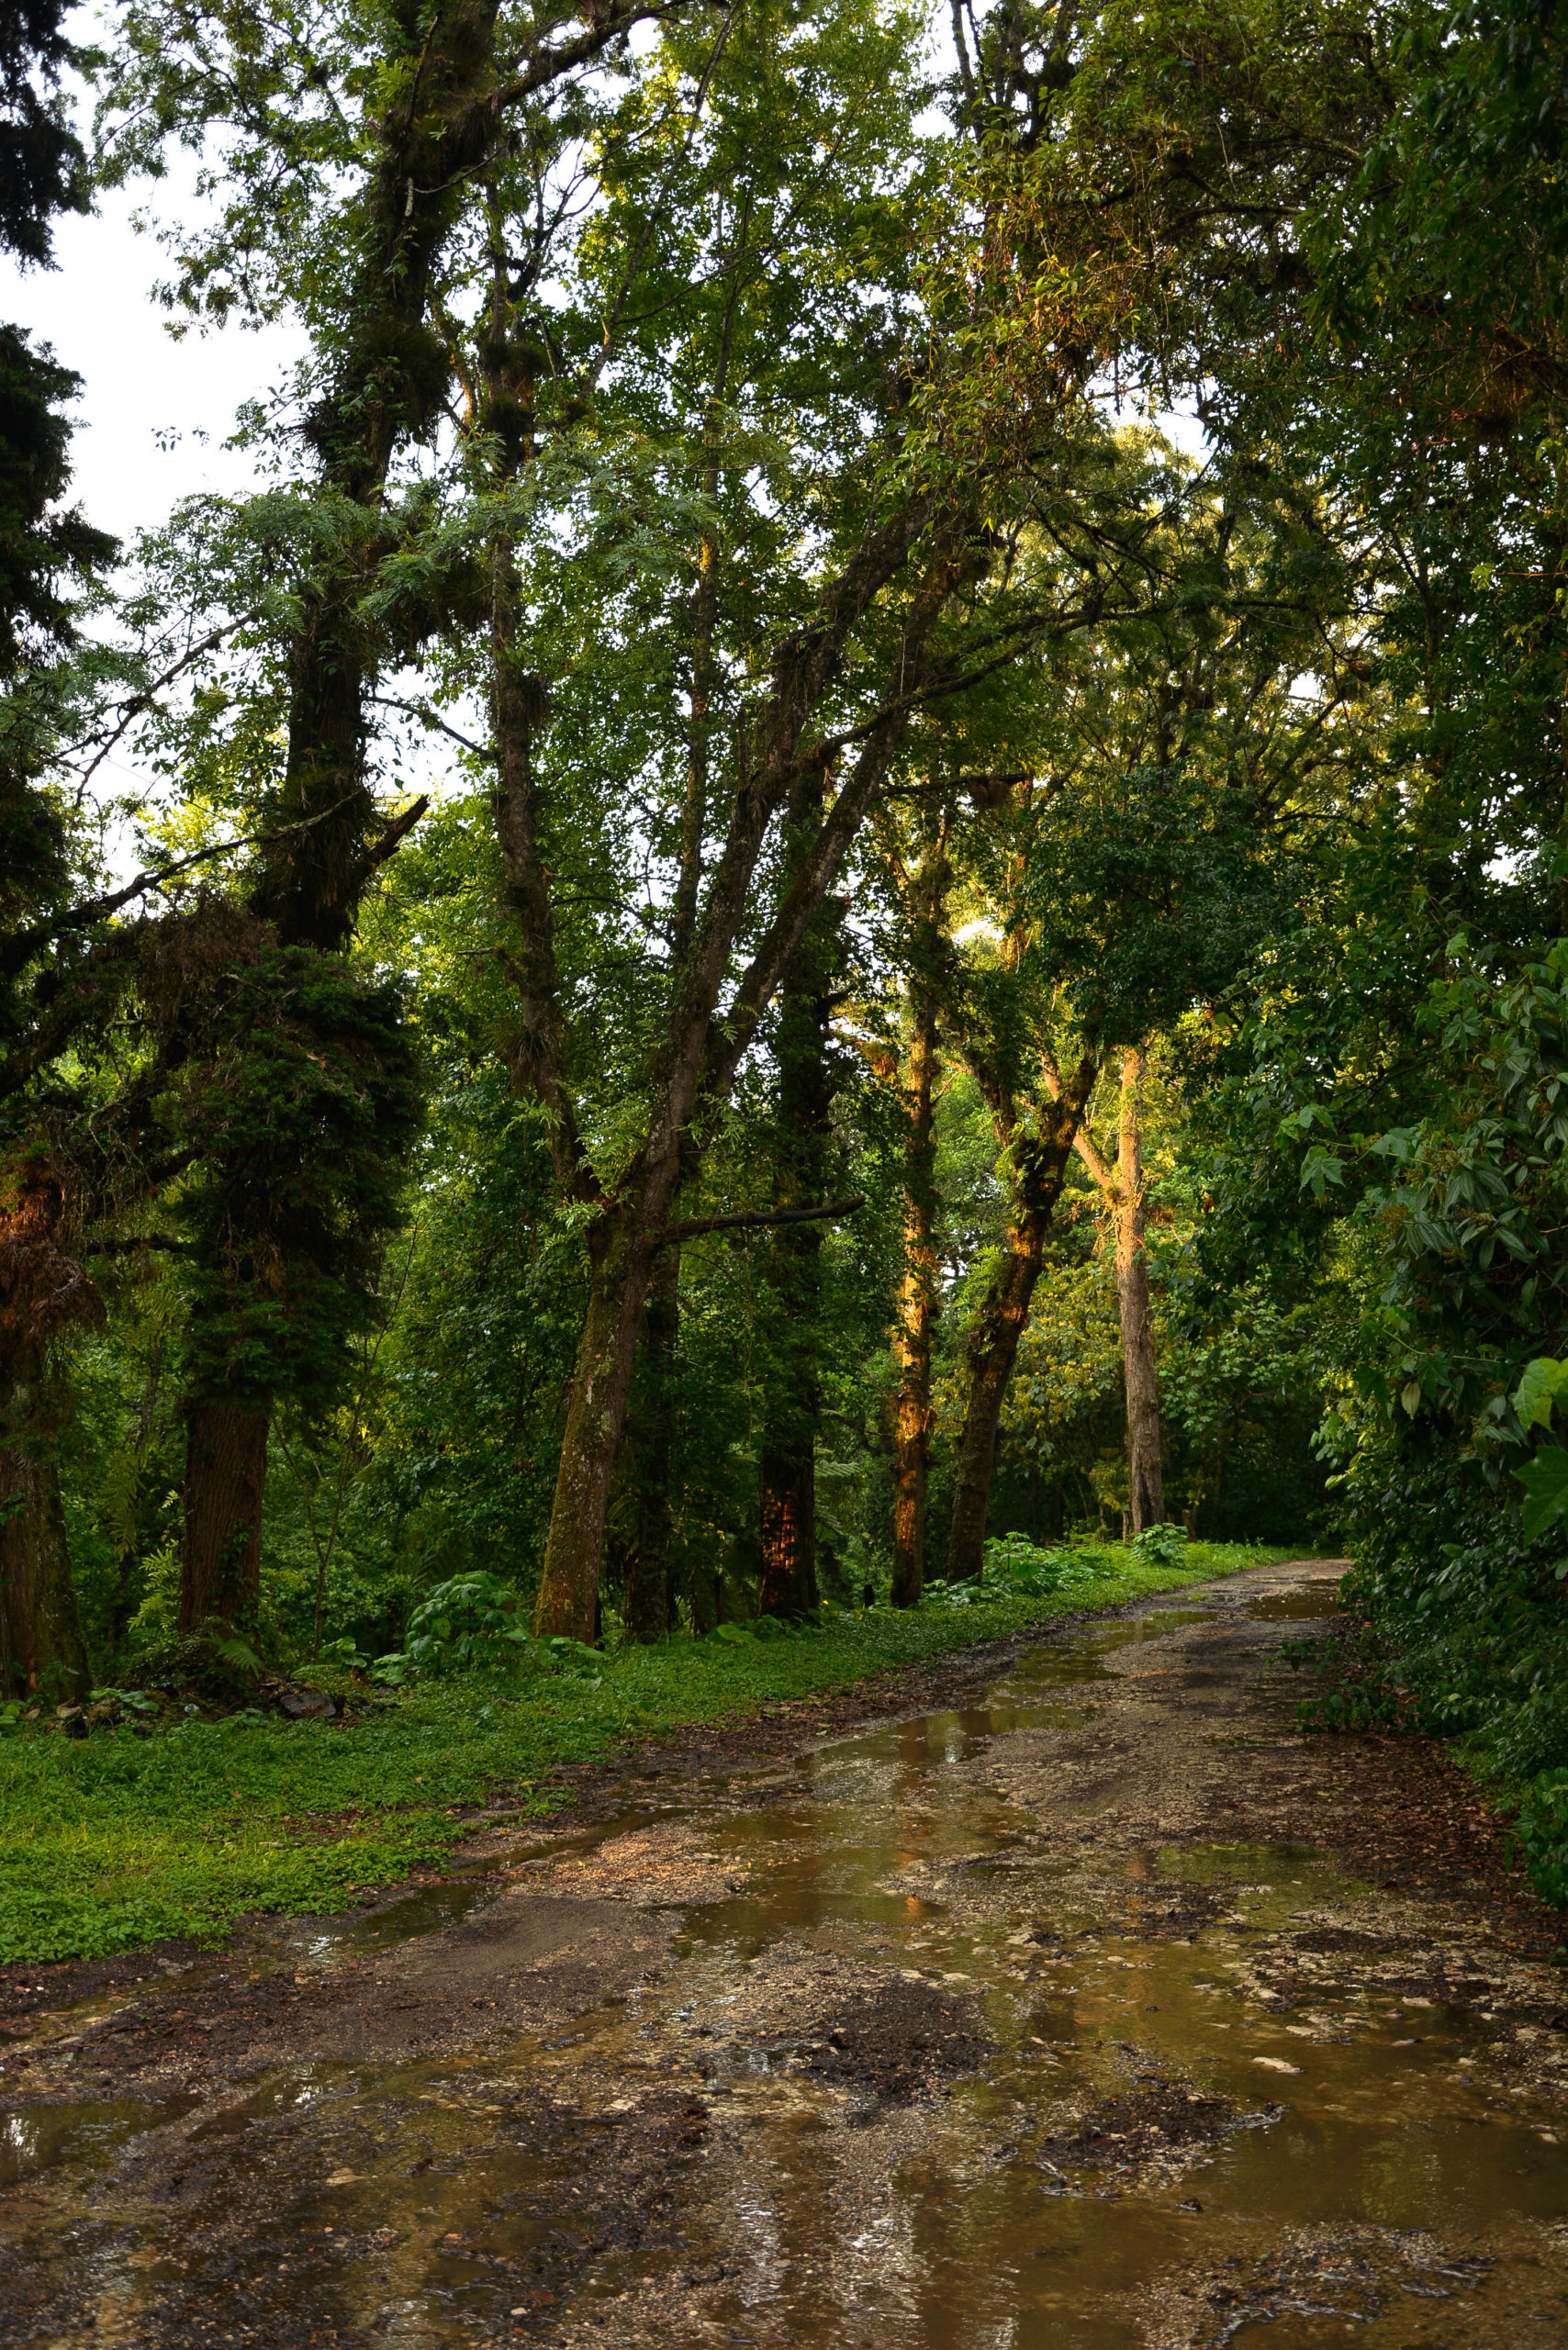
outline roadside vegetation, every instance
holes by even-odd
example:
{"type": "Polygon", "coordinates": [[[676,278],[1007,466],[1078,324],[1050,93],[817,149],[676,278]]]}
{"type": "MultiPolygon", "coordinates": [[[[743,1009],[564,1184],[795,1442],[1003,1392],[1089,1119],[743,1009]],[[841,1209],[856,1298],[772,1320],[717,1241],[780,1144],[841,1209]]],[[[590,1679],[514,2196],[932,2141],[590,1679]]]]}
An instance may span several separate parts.
{"type": "Polygon", "coordinates": [[[342,1707],[338,1718],[287,1719],[252,1705],[142,1697],[144,1709],[128,1709],[118,1691],[82,1737],[50,1725],[19,1725],[0,1748],[0,1961],[103,1956],[168,1938],[218,1939],[246,1913],[329,1911],[445,1858],[469,1831],[468,1807],[498,1795],[524,1817],[547,1818],[566,1795],[548,1785],[551,1771],[695,1726],[734,1721],[767,1707],[831,1692],[1087,1607],[1098,1608],[1266,1563],[1282,1554],[1256,1546],[1193,1544],[1171,1559],[1111,1547],[1082,1547],[1043,1573],[1027,1560],[954,1604],[932,1595],[917,1609],[825,1610],[819,1620],[788,1626],[766,1617],[701,1639],[500,1661],[487,1672],[450,1654],[466,1635],[441,1643],[409,1686],[388,1694],[348,1667],[312,1675],[342,1707]]]}

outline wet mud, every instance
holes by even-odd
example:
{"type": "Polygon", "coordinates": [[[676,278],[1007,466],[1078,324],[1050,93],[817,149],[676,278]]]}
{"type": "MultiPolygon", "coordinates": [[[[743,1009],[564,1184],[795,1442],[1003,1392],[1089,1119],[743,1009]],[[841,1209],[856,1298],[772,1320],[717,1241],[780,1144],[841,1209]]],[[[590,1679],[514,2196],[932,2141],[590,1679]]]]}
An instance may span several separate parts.
{"type": "Polygon", "coordinates": [[[912,1676],[896,1719],[782,1719],[580,1776],[574,1813],[551,1829],[492,1815],[451,1877],[343,1919],[290,1921],[218,1956],[174,1951],[99,1970],[11,1969],[0,2080],[0,2344],[330,2345],[802,2344],[819,2350],[1247,2350],[1353,2341],[1377,2350],[1568,2342],[1568,1981],[1552,1957],[1562,1931],[1511,1881],[1497,1825],[1439,1752],[1381,1739],[1303,1739],[1281,1643],[1328,1628],[1338,1570],[1303,1561],[966,1658],[947,1676],[912,1676]]]}

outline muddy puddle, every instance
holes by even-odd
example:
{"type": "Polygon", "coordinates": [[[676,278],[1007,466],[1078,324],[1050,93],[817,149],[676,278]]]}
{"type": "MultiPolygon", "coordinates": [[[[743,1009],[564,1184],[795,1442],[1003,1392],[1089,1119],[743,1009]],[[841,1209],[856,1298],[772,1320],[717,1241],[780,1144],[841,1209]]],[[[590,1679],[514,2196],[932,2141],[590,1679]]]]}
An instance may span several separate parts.
{"type": "Polygon", "coordinates": [[[1568,2342],[1568,2023],[1561,1978],[1469,1903],[1360,1881],[1314,1841],[1322,1796],[1277,1648],[1333,1610],[1332,1578],[1277,1569],[1028,1652],[958,1707],[883,1726],[566,1838],[518,1840],[491,1870],[293,1939],[284,1980],[216,1982],[199,2016],[177,1983],[137,1997],[150,2035],[160,2002],[230,2035],[204,2071],[167,2035],[109,2065],[106,2026],[51,2039],[0,2128],[0,2343],[451,2344],[812,2344],[812,2350],[1298,2350],[1350,2339],[1377,2350],[1568,2342]],[[417,2000],[411,2046],[365,2054],[395,2010],[417,2000]],[[433,2022],[467,2016],[432,2053],[433,2022]]]}

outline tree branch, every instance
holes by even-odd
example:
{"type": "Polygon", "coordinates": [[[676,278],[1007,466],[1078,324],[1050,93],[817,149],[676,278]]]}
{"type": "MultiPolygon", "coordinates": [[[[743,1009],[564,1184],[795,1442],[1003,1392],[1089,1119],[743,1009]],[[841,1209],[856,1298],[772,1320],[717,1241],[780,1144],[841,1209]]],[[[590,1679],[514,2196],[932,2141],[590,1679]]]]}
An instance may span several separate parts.
{"type": "MultiPolygon", "coordinates": [[[[85,927],[116,912],[132,899],[203,864],[249,846],[273,845],[324,822],[348,802],[345,798],[330,808],[276,831],[249,834],[196,851],[167,865],[144,870],[118,890],[87,901],[0,945],[0,970],[17,971],[37,949],[68,931],[85,927]]],[[[417,813],[422,813],[428,802],[417,802],[417,813]]]]}
{"type": "Polygon", "coordinates": [[[761,940],[725,1013],[711,1019],[704,1055],[707,1084],[716,1095],[727,1091],[762,1017],[846,856],[861,822],[902,743],[926,666],[926,650],[932,632],[962,573],[965,559],[952,543],[956,531],[930,561],[915,597],[898,652],[899,672],[917,679],[916,690],[890,706],[866,741],[853,774],[838,792],[797,878],[761,940]]]}
{"type": "Polygon", "coordinates": [[[689,1220],[667,1228],[655,1245],[658,1248],[716,1231],[787,1225],[812,1221],[836,1219],[847,1216],[865,1205],[865,1195],[857,1195],[846,1200],[822,1205],[768,1211],[745,1212],[689,1220]]]}
{"type": "MultiPolygon", "coordinates": [[[[1073,1147],[1093,1180],[1110,1201],[1114,1199],[1117,1188],[1115,1171],[1104,1159],[1089,1131],[1081,1125],[1074,1135],[1073,1147]]],[[[1060,1102],[1063,1087],[1060,1073],[1049,1051],[1042,1046],[1039,1056],[1044,1080],[1053,1102],[1060,1102]]]]}
{"type": "Polygon", "coordinates": [[[425,705],[409,702],[394,697],[376,694],[368,698],[373,706],[393,709],[416,718],[425,726],[442,732],[467,751],[492,763],[496,755],[494,744],[487,745],[476,742],[438,716],[425,705]]]}
{"type": "Polygon", "coordinates": [[[360,886],[384,863],[389,859],[429,809],[429,798],[421,794],[398,818],[386,821],[382,837],[366,853],[362,862],[359,878],[360,886]]]}

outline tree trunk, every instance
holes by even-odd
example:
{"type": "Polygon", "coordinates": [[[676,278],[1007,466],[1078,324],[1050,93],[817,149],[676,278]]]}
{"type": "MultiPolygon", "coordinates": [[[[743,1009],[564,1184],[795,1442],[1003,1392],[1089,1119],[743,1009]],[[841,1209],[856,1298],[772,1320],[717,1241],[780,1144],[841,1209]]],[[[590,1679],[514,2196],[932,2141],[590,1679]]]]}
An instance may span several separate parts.
{"type": "MultiPolygon", "coordinates": [[[[906,1091],[905,1253],[893,1348],[901,1377],[895,1402],[895,1490],[891,1601],[898,1608],[918,1605],[924,1591],[925,1524],[930,1457],[932,1334],[937,1308],[933,1091],[937,1065],[937,1012],[934,996],[916,966],[911,987],[912,1027],[906,1091]]],[[[931,898],[926,943],[932,945],[941,886],[940,867],[927,882],[931,898]]],[[[940,862],[944,853],[941,844],[934,853],[940,862]]]]}
{"type": "Polygon", "coordinates": [[[196,1399],[187,1405],[180,1630],[192,1634],[214,1620],[227,1630],[252,1614],[259,1595],[262,1517],[267,1460],[270,1407],[219,1399],[196,1399]]]}
{"type": "Polygon", "coordinates": [[[947,1551],[948,1579],[979,1583],[981,1579],[989,1501],[1001,1416],[1040,1268],[1050,1210],[1026,1214],[1012,1223],[1003,1257],[993,1277],[966,1347],[966,1410],[956,1458],[955,1491],[947,1551]]]}
{"type": "Polygon", "coordinates": [[[1141,1144],[1141,1104],[1146,1055],[1138,1048],[1124,1056],[1115,1213],[1115,1270],[1123,1354],[1131,1534],[1164,1521],[1159,1389],[1148,1274],[1141,1144]]]}
{"type": "Polygon", "coordinates": [[[535,1633],[592,1642],[594,1632],[608,1495],[630,1393],[637,1336],[657,1248],[644,1223],[625,1207],[607,1214],[592,1241],[589,1296],[574,1375],[534,1620],[535,1633]]]}
{"type": "Polygon", "coordinates": [[[34,1362],[29,1376],[12,1375],[0,1431],[0,1697],[34,1696],[55,1702],[80,1700],[87,1690],[87,1665],[72,1573],[59,1478],[56,1436],[44,1390],[42,1364],[34,1362]]]}
{"type": "Polygon", "coordinates": [[[966,1348],[967,1393],[964,1421],[957,1454],[955,1492],[946,1570],[950,1579],[977,1582],[981,1578],[989,1499],[1001,1415],[1043,1258],[1045,1241],[1065,1169],[1093,1084],[1094,1064],[1086,1055],[1070,1083],[1038,1107],[1038,1133],[1014,1144],[1014,1199],[1005,1247],[966,1348]]]}
{"type": "Polygon", "coordinates": [[[624,1622],[631,1638],[646,1645],[662,1640],[669,1628],[671,1610],[670,1567],[673,1530],[674,1420],[672,1390],[678,1342],[678,1245],[671,1243],[655,1258],[644,1323],[643,1393],[639,1403],[634,1453],[638,1481],[635,1533],[624,1597],[624,1622]]]}
{"type": "Polygon", "coordinates": [[[61,1240],[71,1223],[69,1175],[60,1163],[42,1152],[8,1167],[6,1194],[0,1205],[0,1698],[36,1694],[42,1698],[75,1698],[84,1694],[88,1677],[58,1477],[58,1432],[66,1409],[63,1390],[50,1372],[49,1343],[73,1325],[103,1320],[99,1294],[61,1240]]]}
{"type": "MultiPolygon", "coordinates": [[[[775,1328],[761,1453],[760,1538],[762,1566],[759,1605],[762,1614],[787,1618],[802,1617],[818,1604],[815,1549],[815,1448],[821,1414],[821,1225],[780,1225],[771,1243],[767,1281],[775,1328]]],[[[781,1210],[807,1207],[823,1200],[829,1148],[833,1087],[826,1049],[831,1011],[835,915],[825,906],[810,926],[779,990],[777,1043],[778,1082],[774,1201],[781,1210]]],[[[822,771],[809,771],[792,797],[790,828],[796,862],[821,825],[822,771]]]]}
{"type": "Polygon", "coordinates": [[[762,1563],[759,1613],[781,1618],[799,1618],[817,1606],[815,1555],[814,1460],[810,1436],[801,1440],[765,1445],[762,1454],[760,1535],[762,1563]]]}

